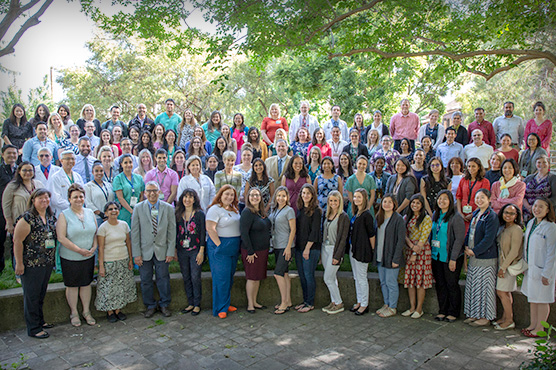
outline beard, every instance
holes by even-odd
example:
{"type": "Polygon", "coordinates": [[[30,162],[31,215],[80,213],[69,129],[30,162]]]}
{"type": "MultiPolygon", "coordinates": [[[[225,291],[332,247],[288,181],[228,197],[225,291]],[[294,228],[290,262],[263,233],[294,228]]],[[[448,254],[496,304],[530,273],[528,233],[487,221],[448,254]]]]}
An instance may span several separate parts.
{"type": "Polygon", "coordinates": [[[511,117],[513,114],[514,113],[510,110],[505,110],[504,115],[506,117],[511,117]]]}

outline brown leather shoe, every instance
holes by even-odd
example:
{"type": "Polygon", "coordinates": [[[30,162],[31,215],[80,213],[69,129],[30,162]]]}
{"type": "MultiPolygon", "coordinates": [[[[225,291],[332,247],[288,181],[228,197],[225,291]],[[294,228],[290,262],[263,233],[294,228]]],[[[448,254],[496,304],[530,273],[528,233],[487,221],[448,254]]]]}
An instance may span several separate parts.
{"type": "Polygon", "coordinates": [[[160,310],[163,316],[165,317],[169,317],[173,314],[172,313],[168,307],[161,307],[160,310]]]}
{"type": "Polygon", "coordinates": [[[144,312],[144,317],[146,318],[150,318],[154,316],[156,310],[154,309],[156,308],[152,308],[150,309],[146,309],[148,310],[144,312]]]}

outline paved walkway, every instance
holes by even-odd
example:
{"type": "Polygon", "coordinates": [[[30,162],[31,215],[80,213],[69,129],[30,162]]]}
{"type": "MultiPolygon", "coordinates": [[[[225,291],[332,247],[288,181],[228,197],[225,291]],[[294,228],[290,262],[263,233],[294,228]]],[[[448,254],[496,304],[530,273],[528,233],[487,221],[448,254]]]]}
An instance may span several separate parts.
{"type": "Polygon", "coordinates": [[[305,314],[290,312],[276,317],[268,309],[254,314],[238,311],[224,320],[212,317],[207,309],[198,316],[177,314],[165,319],[159,314],[148,320],[139,315],[131,315],[127,321],[110,324],[101,319],[95,327],[74,328],[68,323],[49,330],[51,337],[45,341],[28,338],[24,329],[0,333],[0,364],[5,368],[19,360],[21,352],[26,356],[26,367],[33,369],[60,369],[77,368],[100,369],[221,369],[230,370],[247,368],[268,370],[281,369],[416,369],[517,369],[526,358],[534,340],[521,336],[518,331],[499,332],[489,329],[472,328],[459,321],[453,324],[435,322],[429,314],[418,320],[398,316],[388,319],[382,319],[372,313],[359,317],[347,311],[331,317],[318,310],[305,314]]]}

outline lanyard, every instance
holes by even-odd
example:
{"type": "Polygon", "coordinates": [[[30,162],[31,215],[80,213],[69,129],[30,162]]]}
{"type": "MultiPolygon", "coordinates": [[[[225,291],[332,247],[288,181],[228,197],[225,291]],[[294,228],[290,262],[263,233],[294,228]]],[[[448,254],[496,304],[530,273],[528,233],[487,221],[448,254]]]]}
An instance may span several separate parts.
{"type": "Polygon", "coordinates": [[[26,190],[28,194],[30,194],[35,190],[35,186],[33,182],[32,185],[31,191],[29,191],[29,189],[23,184],[22,184],[24,189],[26,190]]]}
{"type": "Polygon", "coordinates": [[[467,203],[469,206],[470,202],[470,201],[472,194],[473,189],[476,184],[478,180],[476,179],[472,186],[470,187],[468,197],[468,201],[467,203]]]}
{"type": "Polygon", "coordinates": [[[104,181],[102,187],[95,181],[97,180],[93,180],[95,184],[99,187],[102,192],[104,196],[106,201],[108,201],[108,191],[106,188],[106,192],[104,188],[105,188],[104,181]]]}
{"type": "Polygon", "coordinates": [[[68,180],[70,183],[70,185],[73,185],[74,183],[73,176],[73,172],[71,178],[67,175],[67,172],[66,174],[64,170],[64,172],[65,174],[68,179],[68,180]]]}
{"type": "Polygon", "coordinates": [[[124,177],[126,180],[130,185],[132,189],[132,194],[135,194],[135,192],[133,183],[132,179],[133,181],[133,174],[131,174],[131,181],[129,180],[125,174],[124,173],[124,177]]]}
{"type": "MultiPolygon", "coordinates": [[[[107,174],[105,172],[103,176],[103,178],[107,179],[105,180],[111,183],[113,178],[112,176],[112,172],[113,170],[114,169],[110,168],[110,173],[109,177],[105,175],[107,174]]],[[[96,181],[95,182],[96,184],[96,181]]]]}
{"type": "Polygon", "coordinates": [[[163,172],[164,176],[163,175],[162,181],[160,181],[159,174],[159,172],[157,168],[156,176],[157,180],[160,185],[161,190],[162,189],[165,179],[167,175],[168,174],[163,172]]]}

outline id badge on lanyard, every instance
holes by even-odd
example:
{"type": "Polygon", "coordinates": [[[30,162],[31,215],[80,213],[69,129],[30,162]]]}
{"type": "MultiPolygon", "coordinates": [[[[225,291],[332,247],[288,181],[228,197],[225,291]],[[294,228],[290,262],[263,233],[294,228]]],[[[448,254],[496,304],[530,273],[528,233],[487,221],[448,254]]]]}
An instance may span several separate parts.
{"type": "Polygon", "coordinates": [[[51,249],[55,248],[55,241],[53,237],[53,233],[48,231],[47,238],[45,241],[45,248],[47,249],[51,249]]]}

